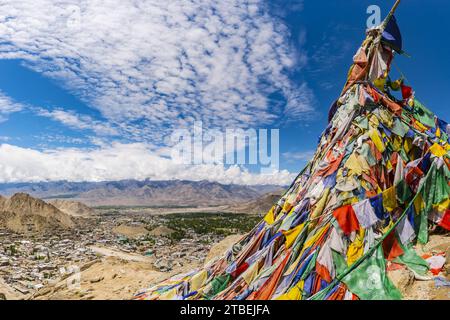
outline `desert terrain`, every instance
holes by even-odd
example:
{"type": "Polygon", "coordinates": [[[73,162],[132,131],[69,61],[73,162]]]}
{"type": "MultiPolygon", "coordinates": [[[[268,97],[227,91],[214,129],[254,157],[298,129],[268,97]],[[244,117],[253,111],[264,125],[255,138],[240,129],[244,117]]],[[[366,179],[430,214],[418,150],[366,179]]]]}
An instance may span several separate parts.
{"type": "Polygon", "coordinates": [[[259,215],[236,213],[234,206],[199,206],[182,208],[170,207],[148,207],[104,206],[92,208],[76,201],[64,200],[44,201],[24,193],[18,193],[8,198],[4,197],[0,198],[0,298],[9,299],[129,299],[139,290],[174,273],[202,266],[212,247],[230,235],[243,234],[251,229],[261,217],[259,215]]]}
{"type": "MultiPolygon", "coordinates": [[[[138,292],[173,275],[201,267],[207,262],[219,256],[256,224],[270,207],[275,196],[272,192],[256,200],[230,205],[182,207],[147,206],[108,206],[90,207],[77,201],[61,200],[44,201],[22,193],[0,199],[0,298],[5,299],[69,300],[130,299],[138,292]]],[[[389,276],[400,289],[405,299],[450,299],[448,287],[439,286],[434,276],[419,279],[405,268],[389,265],[389,276]]],[[[448,279],[450,274],[449,252],[450,238],[447,234],[433,234],[427,246],[416,246],[416,250],[420,255],[446,253],[446,265],[439,276],[448,279]]]]}

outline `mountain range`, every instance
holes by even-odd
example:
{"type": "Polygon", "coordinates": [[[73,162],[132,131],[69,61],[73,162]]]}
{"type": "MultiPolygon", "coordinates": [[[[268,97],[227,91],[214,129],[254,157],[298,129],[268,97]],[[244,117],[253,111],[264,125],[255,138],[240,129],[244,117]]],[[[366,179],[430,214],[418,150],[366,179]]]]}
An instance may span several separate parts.
{"type": "Polygon", "coordinates": [[[188,181],[182,180],[156,181],[146,180],[142,181],[134,180],[124,180],[120,181],[94,182],[73,182],[65,181],[29,183],[6,183],[0,184],[0,195],[9,196],[18,193],[26,193],[45,200],[60,199],[76,200],[91,206],[175,206],[224,205],[236,204],[253,200],[269,192],[278,191],[284,187],[273,185],[263,185],[251,186],[231,184],[227,185],[208,181],[188,181]]]}

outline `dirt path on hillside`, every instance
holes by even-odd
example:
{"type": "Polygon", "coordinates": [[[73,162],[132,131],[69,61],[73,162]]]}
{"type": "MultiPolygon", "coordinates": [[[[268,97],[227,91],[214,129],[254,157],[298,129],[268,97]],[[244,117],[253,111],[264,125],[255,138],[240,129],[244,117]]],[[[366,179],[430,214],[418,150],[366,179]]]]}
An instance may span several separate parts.
{"type": "Polygon", "coordinates": [[[112,257],[120,259],[125,261],[138,262],[146,263],[151,264],[154,262],[154,258],[152,258],[132,253],[126,253],[126,252],[110,248],[103,247],[97,246],[90,246],[89,249],[101,256],[108,257],[112,257]]]}

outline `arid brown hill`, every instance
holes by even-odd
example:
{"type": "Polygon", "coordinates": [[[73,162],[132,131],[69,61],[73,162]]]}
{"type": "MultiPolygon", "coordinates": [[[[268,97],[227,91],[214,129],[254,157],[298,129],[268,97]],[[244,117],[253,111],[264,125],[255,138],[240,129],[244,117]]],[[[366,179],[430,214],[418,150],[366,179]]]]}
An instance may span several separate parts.
{"type": "Polygon", "coordinates": [[[83,217],[87,218],[93,215],[94,214],[94,210],[83,203],[76,201],[64,200],[60,199],[56,199],[54,200],[46,201],[50,204],[54,206],[61,211],[71,216],[76,217],[83,217]]]}
{"type": "Polygon", "coordinates": [[[237,213],[254,214],[265,214],[282,195],[283,191],[281,190],[277,192],[272,192],[264,195],[260,197],[255,200],[252,200],[248,202],[242,203],[232,207],[231,208],[232,211],[237,213]]]}
{"type": "Polygon", "coordinates": [[[13,232],[20,233],[50,232],[56,229],[69,229],[74,227],[74,223],[69,215],[65,214],[54,206],[39,199],[34,198],[27,194],[23,193],[18,193],[9,198],[7,198],[0,196],[0,228],[5,228],[13,232]]]}

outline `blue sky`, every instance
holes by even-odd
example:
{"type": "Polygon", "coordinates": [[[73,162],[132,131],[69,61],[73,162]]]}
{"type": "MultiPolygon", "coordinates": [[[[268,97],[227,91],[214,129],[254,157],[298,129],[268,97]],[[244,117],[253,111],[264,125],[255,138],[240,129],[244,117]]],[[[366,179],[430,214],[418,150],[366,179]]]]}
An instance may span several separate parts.
{"type": "MultiPolygon", "coordinates": [[[[173,0],[168,5],[155,0],[137,1],[133,0],[102,2],[91,1],[7,0],[0,3],[0,182],[52,180],[163,179],[209,179],[227,183],[288,183],[313,154],[319,136],[325,127],[328,107],[341,91],[353,55],[364,38],[368,6],[374,4],[382,7],[382,17],[386,15],[393,1],[303,1],[299,0],[205,1],[173,0]],[[206,128],[280,128],[280,173],[264,177],[258,175],[258,166],[243,168],[218,165],[189,166],[173,165],[168,159],[168,136],[174,129],[191,127],[194,120],[201,120],[206,128]]],[[[444,96],[450,85],[450,45],[443,40],[448,38],[450,4],[445,1],[408,0],[401,4],[396,16],[403,34],[404,48],[411,57],[397,56],[395,62],[415,90],[418,98],[441,118],[450,120],[450,112],[444,96]]]]}

